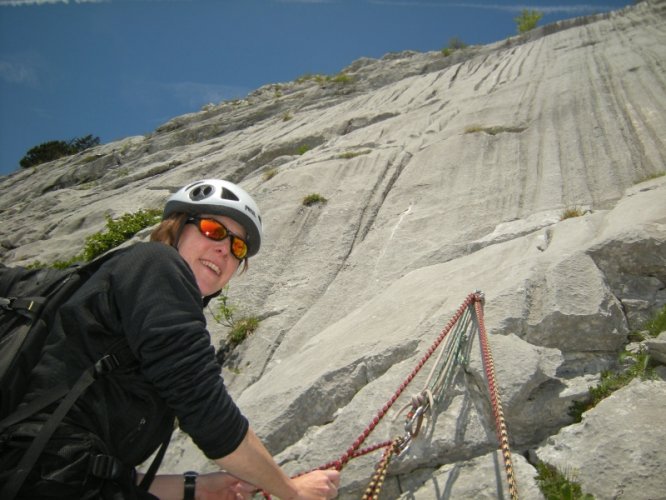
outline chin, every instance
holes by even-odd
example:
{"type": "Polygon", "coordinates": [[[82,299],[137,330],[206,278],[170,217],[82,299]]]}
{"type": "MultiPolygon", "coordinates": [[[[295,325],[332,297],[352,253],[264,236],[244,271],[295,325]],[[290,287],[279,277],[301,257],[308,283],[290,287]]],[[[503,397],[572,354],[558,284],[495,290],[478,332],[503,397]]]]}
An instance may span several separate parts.
{"type": "Polygon", "coordinates": [[[218,292],[222,288],[211,289],[209,288],[201,290],[200,288],[202,296],[204,297],[212,295],[218,292]]]}
{"type": "Polygon", "coordinates": [[[215,294],[222,290],[226,284],[226,281],[224,284],[220,285],[216,284],[215,286],[211,286],[202,288],[200,287],[201,292],[203,296],[207,296],[215,294]]]}

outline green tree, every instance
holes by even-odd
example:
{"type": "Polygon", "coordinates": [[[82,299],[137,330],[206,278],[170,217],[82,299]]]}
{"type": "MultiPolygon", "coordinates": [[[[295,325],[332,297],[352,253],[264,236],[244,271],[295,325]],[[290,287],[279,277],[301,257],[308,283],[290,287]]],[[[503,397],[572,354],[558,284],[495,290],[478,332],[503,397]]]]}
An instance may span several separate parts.
{"type": "Polygon", "coordinates": [[[518,33],[522,34],[527,32],[535,28],[540,19],[543,17],[543,13],[535,10],[523,9],[520,15],[514,19],[517,25],[518,33]]]}
{"type": "Polygon", "coordinates": [[[23,158],[19,161],[21,168],[26,168],[46,162],[54,160],[72,153],[68,142],[57,140],[56,140],[43,143],[30,149],[23,158]]]}
{"type": "Polygon", "coordinates": [[[100,138],[91,134],[83,137],[73,139],[70,143],[70,145],[74,151],[74,153],[80,152],[92,147],[96,146],[100,144],[100,138]]]}
{"type": "Polygon", "coordinates": [[[21,159],[19,163],[22,168],[27,168],[66,156],[74,154],[100,144],[100,138],[90,134],[83,137],[75,138],[69,141],[55,140],[46,142],[34,147],[27,151],[26,155],[21,159]]]}

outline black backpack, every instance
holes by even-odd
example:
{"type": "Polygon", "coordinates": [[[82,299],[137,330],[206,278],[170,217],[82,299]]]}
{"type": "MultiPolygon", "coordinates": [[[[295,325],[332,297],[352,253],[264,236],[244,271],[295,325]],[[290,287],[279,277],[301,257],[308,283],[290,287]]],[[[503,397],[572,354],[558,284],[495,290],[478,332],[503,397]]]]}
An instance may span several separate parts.
{"type": "MultiPolygon", "coordinates": [[[[27,390],[30,373],[39,360],[57,309],[113,255],[121,250],[116,250],[86,264],[65,269],[30,269],[0,265],[0,434],[9,427],[26,419],[59,401],[58,405],[26,451],[17,467],[0,492],[0,497],[4,500],[14,498],[37,461],[49,440],[69,410],[96,378],[108,373],[118,367],[132,362],[134,358],[125,339],[120,339],[112,345],[108,352],[82,373],[76,383],[71,387],[62,386],[33,400],[29,404],[19,406],[27,390]]],[[[100,455],[98,460],[91,460],[93,472],[102,477],[114,477],[116,465],[112,457],[100,455]]],[[[147,491],[156,473],[170,440],[166,438],[141,483],[141,488],[147,491]]]]}

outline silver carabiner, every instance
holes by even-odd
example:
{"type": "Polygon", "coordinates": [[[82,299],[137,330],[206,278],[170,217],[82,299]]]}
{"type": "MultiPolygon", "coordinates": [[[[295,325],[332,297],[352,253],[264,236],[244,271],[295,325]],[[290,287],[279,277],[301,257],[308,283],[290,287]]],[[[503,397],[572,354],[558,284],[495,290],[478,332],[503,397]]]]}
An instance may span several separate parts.
{"type": "Polygon", "coordinates": [[[426,409],[425,405],[420,405],[413,414],[410,419],[406,419],[405,426],[405,430],[412,438],[417,436],[420,431],[423,419],[423,415],[426,409]],[[414,431],[414,426],[416,423],[416,428],[414,431]]]}
{"type": "Polygon", "coordinates": [[[399,457],[403,455],[409,448],[411,444],[412,440],[412,436],[408,431],[403,437],[398,439],[397,447],[398,449],[396,455],[399,457]]]}

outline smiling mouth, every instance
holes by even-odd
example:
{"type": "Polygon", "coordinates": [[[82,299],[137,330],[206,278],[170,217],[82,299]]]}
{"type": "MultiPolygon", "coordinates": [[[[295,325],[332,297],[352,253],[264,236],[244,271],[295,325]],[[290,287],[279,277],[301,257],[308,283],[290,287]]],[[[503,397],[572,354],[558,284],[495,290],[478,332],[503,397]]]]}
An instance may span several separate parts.
{"type": "Polygon", "coordinates": [[[221,272],[220,268],[212,262],[204,260],[199,261],[206,267],[207,267],[213,271],[216,275],[220,276],[221,272]]]}

